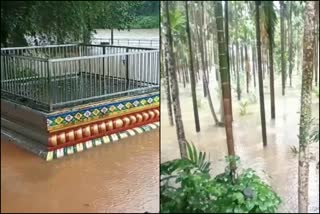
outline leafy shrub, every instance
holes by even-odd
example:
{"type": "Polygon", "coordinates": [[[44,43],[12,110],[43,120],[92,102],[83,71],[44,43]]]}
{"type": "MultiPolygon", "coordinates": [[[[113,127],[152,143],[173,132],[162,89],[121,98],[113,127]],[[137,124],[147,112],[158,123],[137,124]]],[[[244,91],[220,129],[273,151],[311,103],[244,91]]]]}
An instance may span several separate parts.
{"type": "MultiPolygon", "coordinates": [[[[205,153],[198,152],[193,145],[188,145],[188,159],[177,159],[163,163],[160,168],[161,176],[161,188],[160,205],[161,213],[246,213],[269,212],[276,212],[281,200],[268,184],[264,183],[255,173],[252,169],[246,169],[232,181],[228,167],[226,168],[225,172],[213,178],[209,175],[209,162],[206,158],[205,153]]],[[[232,158],[228,157],[227,160],[232,162],[232,158]]],[[[236,160],[240,158],[236,157],[236,160]]]]}
{"type": "Polygon", "coordinates": [[[294,154],[298,154],[299,152],[299,151],[296,146],[291,146],[293,147],[290,147],[291,152],[294,154]]]}
{"type": "Polygon", "coordinates": [[[240,115],[243,116],[247,114],[247,107],[249,103],[247,101],[244,101],[240,102],[240,115]]]}
{"type": "Polygon", "coordinates": [[[137,17],[136,21],[132,24],[131,29],[144,29],[155,28],[159,28],[159,16],[140,16],[138,17],[137,17]]]}

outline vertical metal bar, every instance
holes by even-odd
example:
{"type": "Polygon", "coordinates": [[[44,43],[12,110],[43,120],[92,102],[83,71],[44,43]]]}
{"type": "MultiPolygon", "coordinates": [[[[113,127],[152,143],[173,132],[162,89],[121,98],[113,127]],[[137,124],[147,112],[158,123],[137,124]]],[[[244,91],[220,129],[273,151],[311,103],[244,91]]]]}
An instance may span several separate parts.
{"type": "Polygon", "coordinates": [[[114,93],[115,79],[114,80],[115,76],[114,73],[116,70],[116,63],[117,57],[115,56],[112,57],[113,59],[112,74],[112,84],[110,88],[112,91],[111,93],[114,93]]]}
{"type": "Polygon", "coordinates": [[[104,56],[103,58],[98,58],[99,66],[99,71],[98,75],[99,79],[99,90],[98,95],[102,95],[102,67],[104,66],[103,64],[104,60],[104,56]]]}
{"type": "MultiPolygon", "coordinates": [[[[105,55],[102,59],[102,60],[103,66],[102,64],[103,77],[105,80],[105,55]]],[[[106,47],[103,47],[103,55],[107,54],[106,53],[106,47]]],[[[104,93],[105,87],[105,81],[103,81],[103,89],[102,89],[104,93]]]]}
{"type": "Polygon", "coordinates": [[[36,76],[37,88],[36,98],[37,102],[40,102],[40,98],[41,84],[39,77],[39,70],[40,62],[41,61],[37,60],[35,62],[35,72],[36,76]]]}
{"type": "Polygon", "coordinates": [[[43,73],[44,75],[44,63],[42,60],[40,70],[41,86],[41,103],[44,103],[45,91],[46,91],[44,86],[43,75],[44,77],[43,73]]]}
{"type": "Polygon", "coordinates": [[[129,84],[129,55],[128,54],[129,50],[130,49],[126,48],[126,54],[127,52],[126,59],[126,90],[128,90],[129,84]]]}
{"type": "Polygon", "coordinates": [[[74,100],[72,98],[72,96],[74,91],[73,88],[73,81],[72,77],[73,65],[73,61],[69,61],[68,66],[69,64],[68,68],[69,66],[69,75],[68,82],[69,80],[68,92],[66,93],[70,93],[70,99],[68,101],[74,100]]]}
{"type": "Polygon", "coordinates": [[[52,66],[56,69],[59,76],[58,80],[56,82],[56,87],[58,87],[59,93],[55,96],[57,96],[57,103],[59,103],[63,101],[63,82],[62,77],[63,79],[62,67],[62,63],[60,60],[59,62],[55,62],[55,66],[52,66]]]}
{"type": "Polygon", "coordinates": [[[90,69],[86,70],[86,76],[88,76],[87,74],[88,74],[89,71],[89,84],[88,87],[90,87],[89,97],[90,96],[92,95],[92,76],[91,72],[92,68],[92,59],[89,59],[89,68],[90,69]]]}
{"type": "Polygon", "coordinates": [[[95,58],[93,58],[93,68],[91,72],[92,72],[94,80],[93,78],[93,83],[94,81],[93,90],[93,94],[90,96],[94,96],[96,95],[97,85],[97,80],[96,76],[97,68],[97,59],[95,58]]]}
{"type": "MultiPolygon", "coordinates": [[[[82,79],[81,78],[81,61],[79,58],[78,63],[78,75],[76,75],[76,82],[80,84],[77,85],[78,90],[77,91],[76,89],[77,93],[76,97],[80,99],[81,97],[78,95],[82,94],[83,87],[82,89],[81,84],[82,79]]],[[[82,57],[82,46],[78,45],[78,53],[79,57],[82,57]]]]}
{"type": "Polygon", "coordinates": [[[67,93],[66,89],[67,77],[66,66],[66,62],[62,61],[59,62],[62,64],[62,65],[64,77],[64,81],[62,81],[63,91],[65,96],[64,97],[64,101],[67,101],[67,93]]]}
{"type": "Polygon", "coordinates": [[[48,93],[48,99],[49,111],[52,111],[52,98],[51,85],[51,81],[50,77],[51,79],[50,70],[50,63],[51,65],[50,61],[47,61],[47,75],[48,87],[47,86],[48,93]]]}

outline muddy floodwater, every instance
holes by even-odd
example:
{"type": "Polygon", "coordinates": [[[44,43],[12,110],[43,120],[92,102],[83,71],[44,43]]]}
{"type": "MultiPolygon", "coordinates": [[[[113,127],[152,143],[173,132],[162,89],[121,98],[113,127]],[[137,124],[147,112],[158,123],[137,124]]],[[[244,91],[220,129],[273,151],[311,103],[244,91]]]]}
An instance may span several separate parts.
{"type": "MultiPolygon", "coordinates": [[[[239,103],[237,100],[235,90],[233,94],[233,109],[234,115],[233,130],[236,154],[240,156],[241,166],[244,168],[253,168],[265,181],[269,183],[280,196],[283,202],[278,212],[294,213],[298,211],[298,176],[298,157],[291,152],[290,147],[294,146],[298,146],[299,122],[301,77],[295,77],[292,88],[287,87],[286,97],[281,95],[281,80],[277,76],[275,89],[276,97],[276,118],[273,122],[270,115],[270,94],[268,84],[269,77],[266,77],[264,90],[265,94],[265,103],[267,135],[268,145],[264,148],[262,143],[258,87],[255,93],[257,96],[257,102],[249,104],[248,109],[248,114],[240,117],[239,103]]],[[[207,99],[203,97],[202,85],[200,82],[197,86],[197,91],[201,132],[196,133],[195,128],[190,85],[188,85],[184,89],[182,83],[179,88],[183,122],[187,140],[193,142],[200,150],[209,152],[212,170],[211,173],[215,175],[223,172],[225,166],[224,157],[227,153],[225,131],[224,127],[216,127],[208,105],[207,99]]],[[[162,86],[161,103],[161,162],[171,160],[179,157],[179,149],[177,141],[175,128],[170,127],[168,118],[166,96],[162,86]]],[[[309,212],[314,213],[319,213],[319,172],[315,165],[319,160],[319,144],[314,144],[309,147],[314,159],[310,162],[309,199],[309,212]]],[[[216,112],[219,113],[219,107],[220,105],[216,90],[217,85],[211,72],[210,85],[210,89],[216,112]]],[[[314,118],[319,119],[319,98],[313,97],[312,112],[314,118]]],[[[244,88],[242,93],[244,97],[243,100],[248,100],[247,95],[244,88]]]]}
{"type": "Polygon", "coordinates": [[[145,133],[121,140],[116,143],[102,146],[56,160],[46,162],[33,154],[19,148],[14,145],[3,140],[1,142],[1,212],[103,212],[159,212],[159,130],[154,130],[145,133]]]}

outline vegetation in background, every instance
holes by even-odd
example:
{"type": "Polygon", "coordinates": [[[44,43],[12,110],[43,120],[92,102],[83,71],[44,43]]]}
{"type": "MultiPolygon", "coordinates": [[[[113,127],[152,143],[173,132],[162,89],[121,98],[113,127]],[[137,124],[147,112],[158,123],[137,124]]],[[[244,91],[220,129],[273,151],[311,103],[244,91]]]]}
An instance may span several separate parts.
{"type": "Polygon", "coordinates": [[[132,29],[142,29],[155,28],[159,28],[160,18],[160,1],[143,1],[141,7],[137,8],[135,14],[136,14],[136,18],[132,23],[130,27],[132,29]]]}
{"type": "Polygon", "coordinates": [[[159,22],[155,23],[159,13],[159,2],[135,1],[42,1],[1,1],[1,46],[26,46],[27,42],[24,36],[31,36],[36,37],[41,41],[46,41],[48,44],[72,42],[89,42],[94,29],[102,28],[107,29],[116,29],[120,30],[129,29],[133,27],[159,27],[159,22]],[[152,23],[149,22],[151,18],[152,23]]]}
{"type": "Polygon", "coordinates": [[[242,116],[247,115],[248,111],[247,113],[247,108],[249,103],[246,101],[241,101],[240,104],[240,115],[242,116]]]}

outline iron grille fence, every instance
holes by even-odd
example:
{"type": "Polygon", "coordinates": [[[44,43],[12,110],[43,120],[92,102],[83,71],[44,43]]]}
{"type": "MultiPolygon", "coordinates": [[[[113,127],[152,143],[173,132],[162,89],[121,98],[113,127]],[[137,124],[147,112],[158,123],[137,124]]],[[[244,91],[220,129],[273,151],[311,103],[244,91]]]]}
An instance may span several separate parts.
{"type": "Polygon", "coordinates": [[[160,67],[159,60],[159,50],[148,48],[137,48],[121,46],[90,45],[78,44],[71,44],[69,45],[60,45],[12,48],[1,48],[1,94],[3,98],[8,99],[39,110],[50,111],[66,107],[122,96],[145,93],[159,90],[160,67]]]}

